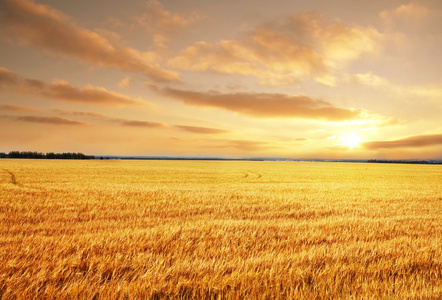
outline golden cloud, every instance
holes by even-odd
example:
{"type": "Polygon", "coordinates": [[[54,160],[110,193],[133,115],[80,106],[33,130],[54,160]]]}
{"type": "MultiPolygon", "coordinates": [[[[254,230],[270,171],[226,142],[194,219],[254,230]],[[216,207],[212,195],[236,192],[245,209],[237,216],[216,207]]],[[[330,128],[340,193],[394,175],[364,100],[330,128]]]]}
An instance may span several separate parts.
{"type": "Polygon", "coordinates": [[[184,15],[172,12],[165,10],[163,4],[160,2],[155,0],[151,0],[146,3],[147,11],[140,16],[135,18],[136,22],[136,25],[142,28],[146,31],[150,33],[163,32],[174,33],[179,31],[184,27],[191,25],[199,21],[202,17],[196,13],[192,13],[188,15],[184,15]]]}
{"type": "Polygon", "coordinates": [[[372,141],[361,143],[361,145],[367,149],[372,150],[384,149],[407,148],[414,148],[432,146],[438,145],[442,145],[442,134],[436,134],[434,135],[427,135],[413,136],[401,139],[389,141],[372,141]]]}
{"type": "Polygon", "coordinates": [[[127,76],[124,78],[119,82],[118,82],[117,86],[122,89],[124,89],[130,87],[130,86],[132,79],[131,77],[127,76]]]}
{"type": "Polygon", "coordinates": [[[159,81],[180,79],[178,73],[163,69],[159,66],[154,53],[143,53],[135,49],[111,42],[103,36],[95,32],[79,27],[65,14],[46,5],[37,4],[29,0],[5,0],[0,3],[0,33],[9,40],[15,40],[20,44],[35,47],[49,53],[74,58],[100,66],[108,67],[127,71],[143,73],[151,79],[159,81]]]}
{"type": "Polygon", "coordinates": [[[162,123],[145,121],[129,119],[120,118],[114,117],[104,114],[92,112],[85,112],[69,111],[61,109],[54,109],[52,110],[62,115],[79,116],[87,117],[89,118],[96,119],[107,122],[120,125],[134,127],[157,128],[164,128],[168,127],[167,125],[162,123]]]}
{"type": "Polygon", "coordinates": [[[208,148],[214,148],[219,149],[228,148],[240,150],[242,151],[253,152],[263,151],[264,150],[277,148],[272,144],[268,142],[263,141],[245,140],[213,140],[209,143],[212,145],[205,147],[208,148]]]}
{"type": "Polygon", "coordinates": [[[274,85],[291,83],[313,77],[320,82],[333,84],[333,70],[342,66],[366,53],[377,52],[382,35],[371,27],[367,28],[347,25],[343,23],[317,14],[306,13],[304,14],[294,15],[263,24],[252,29],[243,40],[224,40],[215,44],[202,41],[196,43],[185,49],[176,57],[170,60],[169,64],[176,68],[197,71],[213,71],[230,74],[236,74],[256,76],[264,84],[274,85]]]}
{"type": "Polygon", "coordinates": [[[219,129],[213,128],[201,127],[191,126],[179,125],[175,125],[176,128],[193,133],[202,134],[221,134],[231,132],[228,130],[219,129]]]}
{"type": "Polygon", "coordinates": [[[111,106],[143,105],[147,104],[138,99],[134,99],[124,95],[106,90],[105,88],[88,85],[82,88],[77,87],[65,81],[59,80],[48,84],[42,81],[26,78],[5,68],[0,67],[0,89],[11,91],[17,93],[28,94],[33,96],[46,97],[60,101],[64,101],[98,105],[111,106]]]}
{"type": "Polygon", "coordinates": [[[418,3],[409,3],[401,5],[395,9],[388,11],[381,11],[380,16],[390,30],[397,30],[401,31],[405,30],[410,33],[423,33],[429,30],[438,33],[437,28],[433,28],[434,25],[440,25],[440,20],[442,13],[439,9],[430,9],[430,8],[418,3]]]}
{"type": "MultiPolygon", "coordinates": [[[[40,109],[32,107],[23,106],[9,105],[0,105],[0,110],[2,110],[14,112],[39,112],[40,110],[40,109]]],[[[1,75],[1,70],[0,72],[0,77],[1,75]]],[[[1,78],[0,81],[1,83],[1,78]]]]}
{"type": "Polygon", "coordinates": [[[243,93],[223,94],[216,92],[210,92],[204,93],[166,88],[160,91],[166,95],[174,98],[186,104],[195,106],[206,107],[220,108],[239,113],[261,118],[295,118],[314,119],[330,121],[339,121],[354,120],[361,117],[362,112],[354,109],[342,108],[336,107],[325,101],[313,99],[303,95],[295,96],[290,96],[282,94],[256,93],[243,93]]]}
{"type": "Polygon", "coordinates": [[[83,126],[87,126],[91,125],[89,123],[81,122],[73,120],[67,118],[47,116],[37,116],[30,115],[26,116],[1,116],[1,118],[17,121],[20,121],[34,123],[38,123],[56,125],[68,125],[83,126]]]}

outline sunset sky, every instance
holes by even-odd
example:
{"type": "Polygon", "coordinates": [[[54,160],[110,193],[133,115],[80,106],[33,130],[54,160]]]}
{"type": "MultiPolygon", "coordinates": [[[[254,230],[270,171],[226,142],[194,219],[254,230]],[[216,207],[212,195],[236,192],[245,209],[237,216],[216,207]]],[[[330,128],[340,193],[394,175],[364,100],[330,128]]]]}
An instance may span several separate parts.
{"type": "Polygon", "coordinates": [[[442,0],[405,1],[393,0],[314,0],[308,1],[270,0],[132,0],[128,1],[110,0],[78,1],[56,0],[0,0],[0,151],[79,152],[92,155],[148,155],[226,157],[267,157],[357,159],[442,159],[442,0]]]}

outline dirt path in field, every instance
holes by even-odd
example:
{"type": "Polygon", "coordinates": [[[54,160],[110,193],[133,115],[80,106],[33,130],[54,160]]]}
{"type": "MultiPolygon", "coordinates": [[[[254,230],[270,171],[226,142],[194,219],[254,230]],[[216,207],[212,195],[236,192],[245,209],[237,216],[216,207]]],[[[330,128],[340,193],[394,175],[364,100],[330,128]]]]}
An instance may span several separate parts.
{"type": "Polygon", "coordinates": [[[3,170],[7,172],[10,175],[11,183],[15,185],[21,185],[17,182],[15,174],[11,171],[7,169],[2,168],[4,169],[3,170]]]}
{"type": "Polygon", "coordinates": [[[253,174],[254,179],[258,179],[262,177],[262,175],[257,173],[247,172],[249,173],[245,173],[243,178],[252,177],[253,174]]]}

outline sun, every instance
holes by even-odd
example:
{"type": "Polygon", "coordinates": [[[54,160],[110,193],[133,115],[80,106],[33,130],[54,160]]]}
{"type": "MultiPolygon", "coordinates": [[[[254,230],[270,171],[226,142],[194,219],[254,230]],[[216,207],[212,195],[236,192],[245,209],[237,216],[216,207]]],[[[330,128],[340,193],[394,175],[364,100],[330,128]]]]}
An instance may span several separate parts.
{"type": "Polygon", "coordinates": [[[353,133],[346,135],[341,137],[342,143],[342,145],[349,147],[351,149],[352,149],[359,146],[359,145],[362,141],[362,140],[357,134],[353,133]]]}

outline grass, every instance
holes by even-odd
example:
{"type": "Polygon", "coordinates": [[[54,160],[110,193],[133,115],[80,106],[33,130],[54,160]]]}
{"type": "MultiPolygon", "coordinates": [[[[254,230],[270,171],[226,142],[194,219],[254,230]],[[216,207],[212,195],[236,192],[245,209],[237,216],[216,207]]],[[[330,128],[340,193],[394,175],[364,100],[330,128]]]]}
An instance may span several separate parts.
{"type": "Polygon", "coordinates": [[[8,299],[263,299],[442,299],[442,166],[431,165],[267,162],[153,161],[87,161],[9,160],[0,160],[0,297],[8,299]]]}

